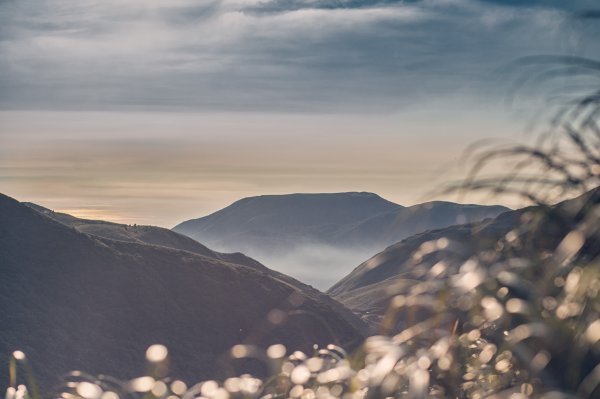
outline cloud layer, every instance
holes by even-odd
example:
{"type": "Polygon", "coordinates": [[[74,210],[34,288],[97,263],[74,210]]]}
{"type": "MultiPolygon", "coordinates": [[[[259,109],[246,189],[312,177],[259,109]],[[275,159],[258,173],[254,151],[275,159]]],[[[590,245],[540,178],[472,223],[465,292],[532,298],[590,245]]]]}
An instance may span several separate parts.
{"type": "Polygon", "coordinates": [[[0,6],[0,107],[4,109],[106,109],[141,108],[233,110],[338,111],[393,109],[438,96],[452,96],[463,93],[487,93],[496,89],[494,70],[517,57],[534,53],[557,53],[594,46],[578,36],[581,26],[572,24],[572,10],[587,7],[586,2],[568,2],[570,9],[540,6],[534,1],[513,3],[521,6],[503,6],[500,1],[450,0],[396,1],[330,0],[133,0],[125,2],[113,0],[4,0],[0,6]]]}

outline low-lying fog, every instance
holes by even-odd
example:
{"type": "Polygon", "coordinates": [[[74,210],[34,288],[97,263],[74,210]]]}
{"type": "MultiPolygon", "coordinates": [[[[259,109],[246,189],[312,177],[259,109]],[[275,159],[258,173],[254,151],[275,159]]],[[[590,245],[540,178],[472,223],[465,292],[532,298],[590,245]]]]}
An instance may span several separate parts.
{"type": "Polygon", "coordinates": [[[293,277],[320,290],[325,291],[363,262],[364,262],[385,248],[346,248],[316,243],[312,244],[304,244],[282,254],[268,253],[247,248],[244,253],[270,268],[293,277]]]}

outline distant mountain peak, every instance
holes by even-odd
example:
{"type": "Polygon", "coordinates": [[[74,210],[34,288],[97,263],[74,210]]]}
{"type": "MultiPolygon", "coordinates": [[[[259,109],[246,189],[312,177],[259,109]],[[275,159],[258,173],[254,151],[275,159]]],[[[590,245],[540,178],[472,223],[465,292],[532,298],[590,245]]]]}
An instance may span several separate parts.
{"type": "Polygon", "coordinates": [[[507,210],[506,208],[474,205],[465,205],[439,201],[407,207],[391,202],[372,192],[339,192],[335,193],[300,193],[259,196],[244,198],[216,212],[204,217],[187,221],[175,226],[173,230],[191,237],[221,251],[239,251],[320,288],[325,288],[343,274],[335,268],[348,267],[354,260],[359,261],[408,236],[431,229],[493,217],[507,210]]]}
{"type": "Polygon", "coordinates": [[[346,198],[349,199],[377,199],[389,202],[379,195],[375,193],[363,191],[362,192],[356,191],[352,191],[348,192],[312,193],[301,193],[303,192],[284,194],[265,194],[256,196],[244,197],[234,203],[251,201],[274,200],[304,199],[307,200],[321,199],[326,200],[338,200],[346,198]]]}
{"type": "Polygon", "coordinates": [[[223,209],[204,217],[187,221],[175,226],[172,230],[185,233],[190,226],[211,219],[219,219],[222,224],[224,218],[237,225],[244,224],[268,224],[276,230],[281,228],[288,229],[293,225],[319,224],[326,223],[339,224],[380,213],[387,212],[404,207],[384,199],[376,194],[365,192],[342,192],[340,193],[309,193],[273,194],[242,198],[223,209]]]}

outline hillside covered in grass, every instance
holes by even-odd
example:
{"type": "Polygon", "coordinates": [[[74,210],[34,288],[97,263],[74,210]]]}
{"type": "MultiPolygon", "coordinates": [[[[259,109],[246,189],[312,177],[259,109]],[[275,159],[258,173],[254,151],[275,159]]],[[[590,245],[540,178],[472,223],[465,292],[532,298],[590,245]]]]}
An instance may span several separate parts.
{"type": "MultiPolygon", "coordinates": [[[[145,373],[144,354],[147,347],[156,343],[167,345],[172,353],[171,370],[185,380],[216,377],[228,368],[222,357],[236,343],[262,344],[283,343],[292,348],[308,350],[315,343],[338,343],[353,348],[363,340],[363,325],[352,313],[330,298],[294,280],[264,268],[222,257],[159,246],[104,238],[82,233],[6,196],[0,196],[0,313],[2,317],[0,328],[0,357],[7,359],[17,349],[25,352],[41,385],[48,390],[60,383],[62,375],[72,370],[82,369],[95,374],[109,374],[129,378],[145,373]]],[[[6,386],[8,382],[7,362],[0,365],[0,384],[6,386]]]]}

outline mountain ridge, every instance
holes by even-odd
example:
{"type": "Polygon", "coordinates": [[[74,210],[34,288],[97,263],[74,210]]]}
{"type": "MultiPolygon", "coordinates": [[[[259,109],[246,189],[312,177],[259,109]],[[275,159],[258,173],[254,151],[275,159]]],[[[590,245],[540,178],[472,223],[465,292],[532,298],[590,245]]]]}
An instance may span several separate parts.
{"type": "Polygon", "coordinates": [[[235,253],[223,253],[214,251],[197,241],[189,237],[165,228],[154,226],[137,225],[133,226],[124,224],[99,220],[82,219],[65,213],[56,212],[37,204],[29,202],[21,203],[60,223],[73,228],[82,233],[108,239],[133,243],[164,246],[170,248],[184,250],[201,255],[219,259],[230,262],[239,263],[259,268],[266,267],[253,259],[239,252],[235,253]]]}
{"type": "MultiPolygon", "coordinates": [[[[131,379],[144,373],[144,352],[148,346],[157,343],[166,344],[173,356],[170,362],[172,372],[189,381],[216,377],[216,365],[233,345],[241,343],[264,345],[283,342],[291,349],[311,350],[313,344],[339,343],[352,347],[359,344],[366,332],[363,323],[347,309],[331,298],[301,283],[266,268],[257,268],[169,247],[109,239],[80,232],[9,197],[0,195],[0,310],[4,321],[0,326],[0,357],[8,359],[13,350],[21,349],[26,353],[39,381],[47,388],[57,384],[61,375],[73,369],[84,369],[93,374],[109,374],[131,379]]],[[[0,384],[6,384],[6,364],[0,366],[0,384]]]]}
{"type": "Polygon", "coordinates": [[[344,268],[351,262],[359,263],[373,254],[402,239],[429,229],[493,217],[510,209],[500,206],[486,206],[471,204],[457,204],[445,201],[433,201],[408,207],[393,203],[376,194],[367,192],[345,192],[341,193],[324,193],[269,195],[243,198],[222,209],[201,218],[192,219],[178,224],[173,230],[202,242],[215,249],[226,252],[237,251],[244,253],[312,285],[324,290],[348,272],[344,268]]]}
{"type": "MultiPolygon", "coordinates": [[[[526,259],[535,255],[526,251],[553,250],[563,237],[577,225],[577,217],[570,214],[591,205],[587,202],[598,201],[600,189],[596,189],[575,198],[563,201],[551,207],[532,206],[503,213],[494,218],[468,224],[450,226],[420,233],[402,240],[377,253],[357,266],[349,273],[332,286],[327,293],[341,302],[361,316],[373,326],[378,324],[386,311],[393,296],[409,294],[411,285],[426,275],[417,276],[418,272],[430,270],[437,262],[442,261],[447,265],[451,264],[460,265],[472,257],[494,248],[497,243],[510,232],[518,228],[526,227],[527,246],[520,249],[520,256],[526,259]],[[428,255],[415,257],[422,246],[439,242],[443,240],[448,246],[435,251],[428,255]],[[561,225],[561,220],[574,221],[569,225],[561,225]],[[558,217],[562,212],[570,217],[558,217]]],[[[598,256],[598,248],[583,248],[582,252],[598,256]]]]}

